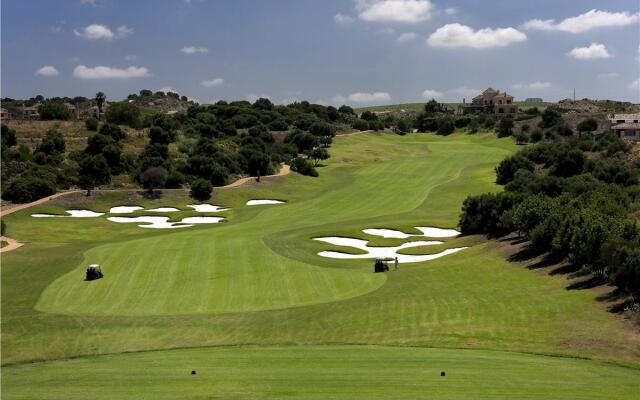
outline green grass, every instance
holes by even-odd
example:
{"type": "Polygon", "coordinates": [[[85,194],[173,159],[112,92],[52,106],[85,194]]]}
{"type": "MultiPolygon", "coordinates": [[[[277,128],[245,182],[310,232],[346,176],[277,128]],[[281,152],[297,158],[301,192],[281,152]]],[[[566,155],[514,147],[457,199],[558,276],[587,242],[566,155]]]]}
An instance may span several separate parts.
{"type": "Polygon", "coordinates": [[[3,375],[4,397],[14,399],[152,399],[156,400],[181,398],[212,399],[280,399],[284,398],[317,399],[492,399],[632,399],[637,395],[638,375],[635,370],[582,360],[480,350],[458,350],[364,346],[321,346],[277,347],[242,347],[167,351],[85,358],[34,365],[23,365],[9,369],[3,375]]]}
{"type": "MultiPolygon", "coordinates": [[[[366,228],[387,228],[411,231],[414,226],[456,227],[462,200],[469,194],[497,190],[493,167],[517,148],[511,140],[484,134],[451,136],[367,134],[337,138],[331,150],[332,157],[318,179],[293,175],[249,187],[216,190],[211,203],[233,208],[223,214],[229,222],[179,231],[157,231],[109,222],[104,218],[74,219],[31,219],[34,212],[58,212],[70,207],[106,211],[113,205],[174,206],[181,208],[191,203],[184,190],[165,191],[161,199],[147,199],[134,192],[104,192],[88,198],[81,193],[5,217],[13,237],[26,245],[2,256],[2,322],[3,398],[14,398],[49,398],[91,390],[89,371],[100,373],[95,396],[126,398],[125,390],[156,397],[185,390],[185,397],[202,397],[215,391],[222,398],[251,397],[251,391],[267,394],[259,398],[280,398],[323,383],[315,378],[318,363],[313,354],[340,365],[337,353],[381,362],[346,364],[339,380],[324,393],[365,393],[369,383],[384,397],[377,379],[384,379],[384,364],[405,372],[414,370],[413,357],[457,359],[455,366],[482,380],[477,393],[460,386],[459,398],[482,392],[486,399],[506,386],[506,375],[516,383],[503,397],[519,393],[562,398],[566,392],[586,396],[601,393],[588,388],[617,386],[606,393],[622,397],[630,376],[639,378],[640,354],[637,341],[615,316],[606,312],[594,291],[568,290],[564,277],[543,275],[504,260],[504,245],[474,237],[450,239],[438,248],[471,245],[470,249],[430,262],[401,265],[401,271],[372,275],[372,260],[335,260],[318,257],[317,251],[335,249],[311,238],[336,235],[373,239],[375,245],[400,244],[396,241],[368,236],[360,231],[366,228]],[[247,357],[256,353],[256,362],[244,361],[220,375],[194,388],[167,377],[168,359],[188,369],[217,368],[247,357]],[[248,383],[242,377],[263,374],[261,356],[273,350],[282,352],[282,376],[295,375],[289,384],[275,382],[263,375],[248,383]],[[105,279],[86,284],[82,278],[87,263],[101,263],[105,279]],[[251,198],[275,198],[289,201],[284,205],[247,207],[243,204],[251,198]],[[342,344],[448,348],[452,350],[384,349],[378,347],[338,348],[342,344]],[[249,344],[257,347],[189,350],[184,348],[249,344]],[[590,360],[542,356],[538,354],[586,358],[628,365],[627,369],[590,360]],[[531,355],[459,350],[467,348],[527,353],[531,355]],[[484,361],[465,360],[469,354],[484,354],[484,361]],[[141,354],[118,353],[179,348],[141,354]],[[149,390],[150,381],[163,383],[159,389],[149,390]],[[353,387],[344,383],[353,376],[353,387]],[[606,383],[593,376],[608,377],[606,383]],[[203,367],[186,365],[196,361],[203,367]]],[[[398,394],[411,399],[418,389],[430,394],[442,380],[421,380],[410,372],[411,383],[394,387],[398,394]]],[[[442,398],[456,398],[454,392],[442,391],[442,398]]],[[[175,219],[197,213],[184,210],[175,219]]]]}

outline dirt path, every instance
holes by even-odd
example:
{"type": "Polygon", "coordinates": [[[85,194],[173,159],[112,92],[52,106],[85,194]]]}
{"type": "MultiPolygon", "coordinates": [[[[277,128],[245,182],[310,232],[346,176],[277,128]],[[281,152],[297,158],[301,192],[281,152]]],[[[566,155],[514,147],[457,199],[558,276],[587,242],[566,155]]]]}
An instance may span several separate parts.
{"type": "MultiPolygon", "coordinates": [[[[256,177],[245,177],[247,178],[242,178],[235,181],[229,184],[220,188],[231,188],[238,187],[256,180],[256,177]]],[[[281,176],[288,175],[291,171],[289,165],[284,164],[280,170],[277,174],[265,176],[261,177],[261,179],[265,178],[281,176]]]]}
{"type": "Polygon", "coordinates": [[[68,191],[62,192],[34,201],[35,202],[14,205],[6,209],[0,211],[0,216],[4,216],[12,213],[18,211],[37,205],[41,204],[59,197],[67,195],[73,193],[81,192],[81,190],[72,190],[68,191]]]}
{"type": "Polygon", "coordinates": [[[23,243],[18,242],[15,240],[4,236],[0,236],[0,241],[5,241],[9,244],[7,246],[0,248],[0,253],[3,253],[11,251],[23,246],[23,243]]]}

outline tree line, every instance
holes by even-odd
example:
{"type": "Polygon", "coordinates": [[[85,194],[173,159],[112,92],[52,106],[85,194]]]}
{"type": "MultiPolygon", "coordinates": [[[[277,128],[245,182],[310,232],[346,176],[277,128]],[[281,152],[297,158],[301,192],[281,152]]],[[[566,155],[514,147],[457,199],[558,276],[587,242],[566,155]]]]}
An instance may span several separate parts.
{"type": "MultiPolygon", "coordinates": [[[[632,215],[640,198],[640,164],[629,156],[630,146],[613,134],[605,132],[595,135],[573,135],[558,114],[552,111],[545,114],[539,128],[544,129],[542,142],[523,149],[502,161],[495,169],[497,183],[504,185],[504,191],[467,197],[463,204],[459,225],[464,234],[486,234],[495,238],[514,232],[528,240],[532,249],[547,254],[557,261],[564,260],[618,287],[622,292],[630,295],[633,302],[640,301],[640,231],[632,215]]],[[[578,129],[588,131],[597,129],[593,122],[585,119],[578,129]]]]}

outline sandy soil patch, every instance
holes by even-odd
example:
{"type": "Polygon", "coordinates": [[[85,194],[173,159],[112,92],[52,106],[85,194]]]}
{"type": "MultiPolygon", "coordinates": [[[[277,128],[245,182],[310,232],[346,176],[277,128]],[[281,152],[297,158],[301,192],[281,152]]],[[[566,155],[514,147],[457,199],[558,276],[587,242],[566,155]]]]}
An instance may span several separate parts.
{"type": "Polygon", "coordinates": [[[116,207],[112,207],[109,211],[110,214],[125,214],[132,213],[139,210],[143,210],[145,208],[138,206],[114,206],[116,207]]]}
{"type": "Polygon", "coordinates": [[[230,210],[226,208],[220,206],[209,204],[194,204],[192,205],[188,205],[186,206],[192,208],[197,212],[218,212],[230,210]]]}
{"type": "Polygon", "coordinates": [[[100,213],[89,210],[68,210],[64,211],[70,215],[47,214],[31,214],[32,217],[40,218],[59,217],[64,217],[85,218],[98,217],[104,215],[104,213],[100,213]]]}

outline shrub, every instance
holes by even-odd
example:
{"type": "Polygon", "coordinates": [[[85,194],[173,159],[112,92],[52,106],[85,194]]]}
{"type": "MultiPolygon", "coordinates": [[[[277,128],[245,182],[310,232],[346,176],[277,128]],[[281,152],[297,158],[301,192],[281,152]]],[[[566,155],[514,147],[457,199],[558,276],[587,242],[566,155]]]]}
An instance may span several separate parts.
{"type": "Polygon", "coordinates": [[[102,135],[109,136],[116,141],[120,141],[126,137],[126,133],[118,126],[112,123],[106,123],[108,124],[103,124],[100,128],[98,132],[102,135]]]}
{"type": "Polygon", "coordinates": [[[55,185],[51,182],[42,178],[25,174],[13,180],[5,192],[3,192],[2,197],[7,200],[17,203],[27,203],[53,194],[57,191],[55,185]]]}
{"type": "Polygon", "coordinates": [[[501,161],[495,169],[496,173],[496,182],[499,184],[506,184],[512,181],[515,176],[516,172],[520,169],[524,169],[533,172],[534,170],[535,164],[526,158],[519,154],[514,155],[501,161]]]}
{"type": "Polygon", "coordinates": [[[97,131],[99,123],[97,119],[93,117],[92,117],[85,120],[85,126],[87,130],[92,131],[97,131]]]}
{"type": "Polygon", "coordinates": [[[41,104],[38,108],[38,111],[42,120],[68,120],[72,118],[72,113],[68,107],[65,104],[57,102],[49,102],[41,104]]]}
{"type": "Polygon", "coordinates": [[[192,182],[191,186],[190,195],[193,198],[197,200],[208,200],[211,196],[213,189],[213,187],[209,181],[199,178],[192,182]]]}
{"type": "Polygon", "coordinates": [[[531,133],[530,138],[532,142],[536,143],[542,140],[543,138],[543,134],[541,130],[540,129],[536,129],[531,133]]]}
{"type": "Polygon", "coordinates": [[[454,132],[455,128],[455,127],[454,123],[452,119],[448,117],[446,117],[438,119],[438,123],[437,134],[440,135],[448,135],[454,132]]]}
{"type": "Polygon", "coordinates": [[[137,129],[140,125],[140,110],[135,104],[127,102],[120,102],[118,103],[110,103],[105,113],[106,120],[111,123],[121,125],[126,125],[137,129]]]}
{"type": "Polygon", "coordinates": [[[513,119],[509,117],[505,117],[500,120],[499,127],[498,126],[497,136],[500,138],[511,136],[513,132],[513,128],[514,124],[513,119]]]}
{"type": "Polygon", "coordinates": [[[378,120],[378,116],[374,113],[370,111],[365,111],[360,115],[360,119],[367,121],[371,121],[378,120]]]}
{"type": "Polygon", "coordinates": [[[301,174],[308,176],[317,177],[318,175],[317,171],[309,161],[301,157],[296,157],[291,161],[290,166],[292,170],[301,174]]]}
{"type": "Polygon", "coordinates": [[[352,126],[353,128],[358,130],[360,131],[364,131],[369,130],[369,123],[365,120],[361,119],[357,119],[353,121],[352,126]]]}

